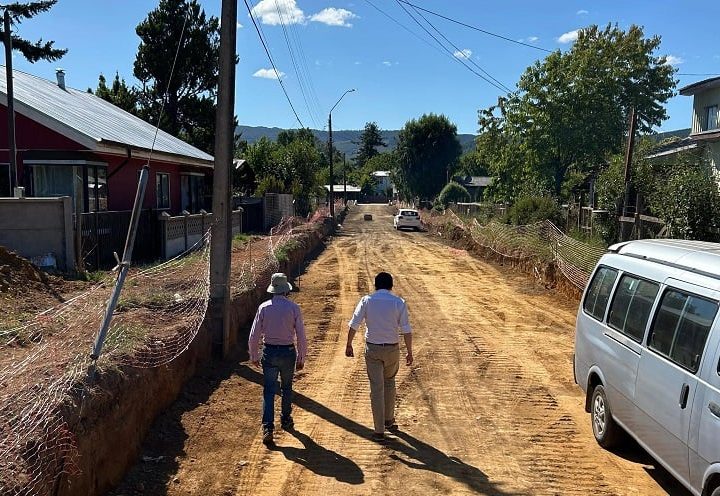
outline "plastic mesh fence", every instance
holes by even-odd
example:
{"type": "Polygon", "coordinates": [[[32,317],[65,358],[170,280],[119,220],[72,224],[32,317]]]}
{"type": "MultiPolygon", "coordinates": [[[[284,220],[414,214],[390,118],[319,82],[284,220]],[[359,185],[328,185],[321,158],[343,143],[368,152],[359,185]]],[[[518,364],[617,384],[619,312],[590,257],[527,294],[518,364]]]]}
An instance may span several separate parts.
{"type": "MultiPolygon", "coordinates": [[[[114,281],[107,280],[65,302],[35,316],[18,327],[0,332],[0,494],[12,496],[53,495],[63,474],[73,474],[77,469],[77,451],[75,438],[66,421],[68,411],[78,408],[86,387],[91,351],[95,336],[101,324],[114,281]]],[[[171,362],[188,348],[196,336],[205,317],[209,296],[209,275],[210,235],[209,231],[191,250],[161,264],[146,268],[133,268],[127,276],[98,365],[120,364],[142,368],[157,367],[171,362]]],[[[270,276],[279,266],[277,251],[299,237],[294,228],[308,221],[296,218],[285,219],[267,236],[252,240],[233,248],[231,267],[231,285],[233,296],[269,284],[270,276]]]]}
{"type": "Polygon", "coordinates": [[[579,289],[584,289],[590,275],[600,257],[605,253],[605,249],[587,244],[566,235],[551,222],[546,221],[524,226],[514,226],[493,222],[482,226],[475,218],[465,221],[448,209],[443,215],[433,215],[424,211],[421,218],[425,225],[440,228],[450,226],[462,229],[471,236],[473,242],[502,256],[518,260],[523,259],[532,259],[549,262],[554,261],[565,278],[579,289]]]}

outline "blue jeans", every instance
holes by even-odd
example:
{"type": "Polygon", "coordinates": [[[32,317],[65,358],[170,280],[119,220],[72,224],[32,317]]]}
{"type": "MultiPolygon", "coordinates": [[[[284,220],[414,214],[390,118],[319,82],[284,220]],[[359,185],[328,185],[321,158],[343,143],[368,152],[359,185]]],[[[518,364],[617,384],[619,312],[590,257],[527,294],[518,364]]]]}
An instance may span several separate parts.
{"type": "Polygon", "coordinates": [[[263,408],[262,425],[265,430],[274,430],[274,402],[276,391],[276,384],[279,374],[281,385],[281,424],[289,421],[291,417],[292,385],[296,359],[296,351],[294,346],[287,346],[265,345],[261,360],[264,378],[263,385],[263,408]]]}

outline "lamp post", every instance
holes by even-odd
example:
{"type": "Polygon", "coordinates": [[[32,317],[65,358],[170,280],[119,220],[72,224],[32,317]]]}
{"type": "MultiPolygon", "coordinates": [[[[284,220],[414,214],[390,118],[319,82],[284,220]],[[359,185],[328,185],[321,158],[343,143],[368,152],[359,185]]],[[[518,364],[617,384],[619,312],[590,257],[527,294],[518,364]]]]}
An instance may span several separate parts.
{"type": "Polygon", "coordinates": [[[330,189],[330,216],[334,219],[335,210],[334,209],[334,194],[333,157],[332,132],[332,112],[344,97],[347,94],[356,90],[354,88],[345,91],[342,95],[332,107],[329,112],[328,123],[329,138],[328,142],[329,160],[330,189]]]}

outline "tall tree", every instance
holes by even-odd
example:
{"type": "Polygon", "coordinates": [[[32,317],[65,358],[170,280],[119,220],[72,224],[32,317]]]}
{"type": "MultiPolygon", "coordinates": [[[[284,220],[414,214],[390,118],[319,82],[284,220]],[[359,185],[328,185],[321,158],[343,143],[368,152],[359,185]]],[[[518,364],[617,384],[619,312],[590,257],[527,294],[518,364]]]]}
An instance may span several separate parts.
{"type": "Polygon", "coordinates": [[[214,98],[217,90],[219,51],[219,20],[213,16],[207,16],[196,0],[161,0],[158,6],[137,26],[136,31],[141,40],[134,65],[134,76],[142,83],[138,94],[140,115],[149,122],[156,123],[165,100],[160,127],[167,132],[184,140],[205,151],[212,152],[214,144],[215,114],[214,98]],[[170,77],[177,49],[177,61],[170,77]]]}
{"type": "Polygon", "coordinates": [[[398,167],[395,175],[396,185],[406,198],[418,196],[422,199],[433,199],[440,191],[447,182],[448,177],[452,175],[461,154],[461,146],[457,137],[457,128],[443,115],[431,114],[424,115],[417,120],[413,119],[407,122],[400,132],[396,149],[396,156],[398,167]]]}
{"type": "Polygon", "coordinates": [[[116,75],[110,88],[108,88],[106,80],[104,76],[100,74],[98,80],[98,85],[95,91],[95,95],[132,114],[137,114],[137,104],[138,100],[136,91],[131,87],[127,86],[125,80],[120,78],[119,74],[116,71],[116,75]]]}
{"type": "Polygon", "coordinates": [[[359,146],[355,160],[357,168],[362,168],[368,160],[380,153],[377,148],[380,147],[388,147],[382,137],[380,129],[376,122],[367,122],[360,136],[359,146]]]}
{"type": "MultiPolygon", "coordinates": [[[[57,0],[45,0],[47,1],[24,2],[18,2],[7,4],[0,8],[9,14],[12,34],[12,44],[13,50],[20,51],[25,59],[32,63],[42,60],[53,61],[58,60],[67,53],[68,49],[58,49],[54,47],[54,41],[47,41],[45,42],[41,39],[33,43],[15,34],[12,28],[22,23],[24,20],[29,19],[52,8],[57,2],[57,0]]],[[[3,26],[0,26],[0,32],[4,36],[5,34],[3,26]]]]}
{"type": "Polygon", "coordinates": [[[667,62],[665,57],[656,55],[661,41],[659,36],[645,37],[642,28],[633,25],[626,31],[612,25],[602,28],[592,26],[581,30],[572,48],[566,52],[556,51],[527,69],[518,83],[518,93],[502,100],[499,105],[480,113],[480,135],[502,132],[502,147],[496,145],[495,167],[496,177],[508,172],[508,179],[516,183],[530,184],[538,192],[547,191],[559,196],[569,172],[575,177],[585,175],[605,164],[608,155],[620,151],[626,138],[627,116],[633,106],[639,116],[639,131],[648,131],[667,117],[663,104],[672,96],[675,83],[673,76],[675,70],[667,62]]]}

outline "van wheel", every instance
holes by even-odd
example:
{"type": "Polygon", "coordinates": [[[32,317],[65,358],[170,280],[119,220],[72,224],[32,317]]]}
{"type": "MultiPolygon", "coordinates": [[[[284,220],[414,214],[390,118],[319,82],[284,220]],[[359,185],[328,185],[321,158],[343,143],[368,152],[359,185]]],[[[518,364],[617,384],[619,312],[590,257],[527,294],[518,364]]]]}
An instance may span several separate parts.
{"type": "Polygon", "coordinates": [[[716,488],[710,494],[710,496],[720,496],[720,486],[716,488]]]}
{"type": "Polygon", "coordinates": [[[621,429],[612,418],[610,407],[603,385],[597,385],[593,391],[591,402],[591,423],[594,436],[599,445],[606,449],[611,448],[619,443],[621,435],[621,429]]]}

